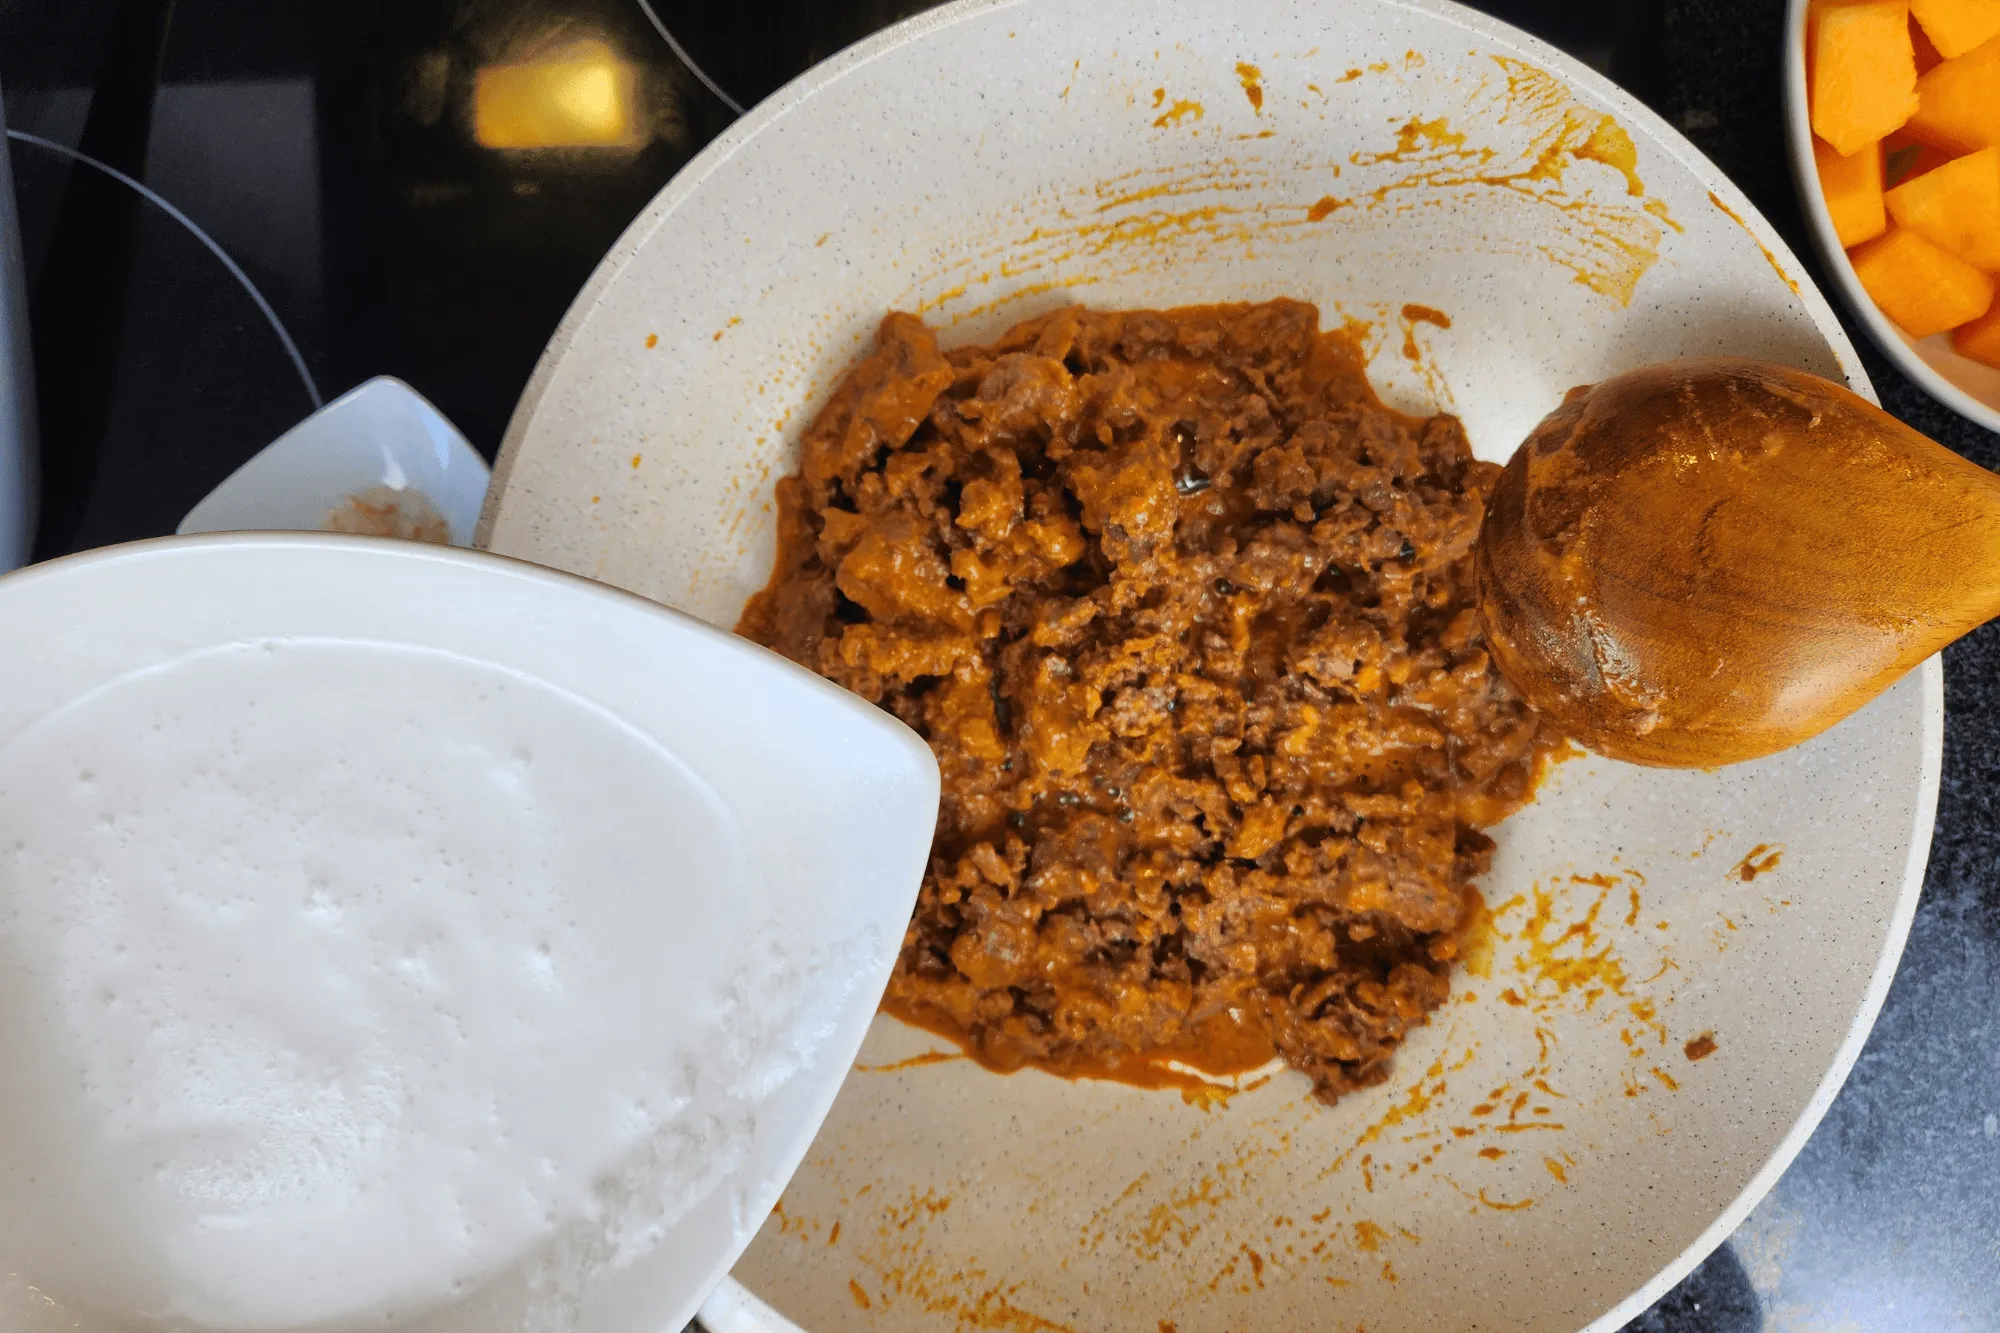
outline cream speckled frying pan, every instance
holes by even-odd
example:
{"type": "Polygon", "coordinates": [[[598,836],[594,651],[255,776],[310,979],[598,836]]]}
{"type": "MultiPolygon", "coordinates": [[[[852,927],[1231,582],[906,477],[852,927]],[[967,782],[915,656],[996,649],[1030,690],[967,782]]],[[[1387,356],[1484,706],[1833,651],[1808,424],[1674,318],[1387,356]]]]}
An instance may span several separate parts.
{"type": "MultiPolygon", "coordinates": [[[[887,308],[919,309],[952,339],[978,338],[1065,300],[1118,306],[1298,295],[1367,326],[1373,376],[1394,404],[1458,412],[1482,456],[1501,459],[1567,388],[1646,361],[1718,351],[1788,361],[1869,390],[1850,345],[1784,245],[1718,171],[1663,123],[1596,75],[1533,39],[1448,4],[1290,0],[967,0],[888,31],[817,68],[757,108],[671,182],[607,258],[552,342],[513,421],[484,523],[491,548],[607,580],[727,625],[770,569],[772,481],[791,466],[796,432],[887,308]],[[1444,311],[1449,328],[1418,319],[1405,305],[1444,311]]],[[[1655,772],[1587,758],[1560,766],[1537,802],[1498,830],[1492,949],[1457,978],[1455,999],[1403,1048],[1390,1083],[1322,1108],[1291,1074],[1210,1101],[921,1058],[941,1043],[881,1018],[804,1166],[735,1269],[749,1290],[807,1329],[939,1333],[961,1330],[1569,1330],[1615,1328],[1687,1271],[1739,1222],[1804,1142],[1857,1055],[1893,972],[1921,883],[1936,793],[1943,692],[1935,661],[1837,729],[1791,754],[1712,773],[1655,772]]]]}

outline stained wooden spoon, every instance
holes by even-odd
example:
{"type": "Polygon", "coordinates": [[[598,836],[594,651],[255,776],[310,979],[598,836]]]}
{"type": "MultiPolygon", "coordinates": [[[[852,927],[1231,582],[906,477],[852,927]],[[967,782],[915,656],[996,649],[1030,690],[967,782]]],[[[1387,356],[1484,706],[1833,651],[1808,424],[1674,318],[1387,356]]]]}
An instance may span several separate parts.
{"type": "Polygon", "coordinates": [[[2000,480],[1841,387],[1797,369],[1740,359],[1703,359],[1648,366],[1572,392],[1516,452],[1495,488],[1476,552],[1481,611],[1497,666],[1531,703],[1580,744],[1615,758],[1663,766],[1706,767],[1752,759],[1803,741],[1841,720],[1943,646],[2000,613],[2000,480]]]}

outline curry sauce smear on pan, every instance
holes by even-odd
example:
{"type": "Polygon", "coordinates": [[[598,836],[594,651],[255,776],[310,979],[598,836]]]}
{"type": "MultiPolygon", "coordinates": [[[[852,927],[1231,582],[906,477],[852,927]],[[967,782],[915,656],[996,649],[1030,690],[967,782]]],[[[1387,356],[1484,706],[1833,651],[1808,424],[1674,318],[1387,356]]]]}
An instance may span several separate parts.
{"type": "Polygon", "coordinates": [[[1446,999],[1458,932],[1493,847],[1481,830],[1526,802],[1558,740],[1495,672],[1480,635],[1469,556],[1498,467],[1474,460],[1455,417],[1406,418],[1378,403],[1352,338],[1321,331],[1315,306],[1284,300],[1155,311],[1060,310],[1018,326],[991,345],[943,350],[919,319],[892,313],[803,436],[801,472],[779,483],[779,553],[771,584],[748,605],[739,630],[891,711],[926,738],[941,765],[944,791],[932,857],[884,1009],[955,1040],[986,1066],[1172,1084],[1174,1063],[1222,1075],[1282,1059],[1309,1075],[1324,1100],[1381,1079],[1398,1041],[1446,999]]]}

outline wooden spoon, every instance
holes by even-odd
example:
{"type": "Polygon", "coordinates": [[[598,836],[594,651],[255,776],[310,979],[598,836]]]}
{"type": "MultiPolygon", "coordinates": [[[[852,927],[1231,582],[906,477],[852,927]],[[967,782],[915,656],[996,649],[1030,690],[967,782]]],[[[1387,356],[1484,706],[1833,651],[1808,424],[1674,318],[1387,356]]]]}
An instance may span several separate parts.
{"type": "Polygon", "coordinates": [[[1859,708],[1916,664],[2000,612],[2000,480],[1836,384],[1796,369],[1741,359],[1702,359],[1648,366],[1572,392],[1513,455],[1492,496],[1476,555],[1481,611],[1496,664],[1522,695],[1577,742],[1609,756],[1657,766],[1708,767],[1760,757],[1810,738],[1859,708]]]}

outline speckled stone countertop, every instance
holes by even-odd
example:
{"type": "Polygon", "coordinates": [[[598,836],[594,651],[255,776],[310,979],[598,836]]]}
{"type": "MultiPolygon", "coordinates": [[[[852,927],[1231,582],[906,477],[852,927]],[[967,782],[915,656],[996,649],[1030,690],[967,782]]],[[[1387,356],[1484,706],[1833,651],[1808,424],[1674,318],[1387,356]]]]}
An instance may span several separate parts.
{"type": "MultiPolygon", "coordinates": [[[[1832,1110],[1778,1185],[1731,1240],[1656,1307],[1627,1326],[1631,1333],[1817,1333],[2000,1329],[2000,783],[2000,624],[1990,624],[1945,652],[1946,722],[1942,786],[1925,890],[1900,968],[1872,1036],[1832,1110]]],[[[1658,65],[1638,91],[1736,181],[1785,237],[1825,291],[1834,291],[1815,264],[1789,174],[1783,135],[1782,0],[1668,0],[1655,21],[1658,65]]],[[[1939,407],[1886,362],[1843,309],[1842,316],[1886,408],[1987,468],[2000,467],[2000,438],[1939,407]]]]}

